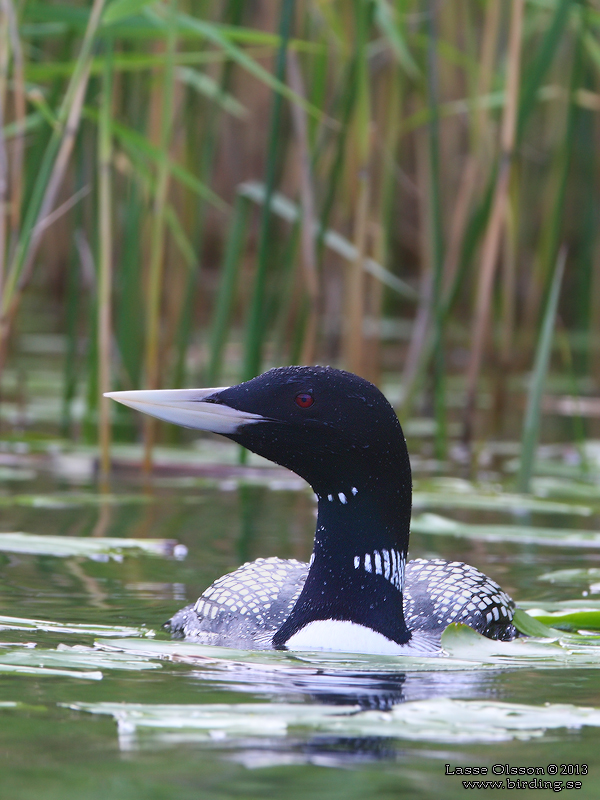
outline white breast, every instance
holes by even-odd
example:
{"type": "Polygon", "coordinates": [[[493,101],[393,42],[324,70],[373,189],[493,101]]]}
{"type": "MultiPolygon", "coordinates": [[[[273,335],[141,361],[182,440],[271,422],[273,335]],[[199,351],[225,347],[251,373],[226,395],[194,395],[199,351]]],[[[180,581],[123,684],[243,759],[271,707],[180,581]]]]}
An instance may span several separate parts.
{"type": "Polygon", "coordinates": [[[385,655],[407,655],[407,645],[400,645],[381,634],[367,627],[349,621],[329,620],[311,621],[286,642],[287,648],[291,650],[323,650],[354,653],[363,653],[385,655]]]}

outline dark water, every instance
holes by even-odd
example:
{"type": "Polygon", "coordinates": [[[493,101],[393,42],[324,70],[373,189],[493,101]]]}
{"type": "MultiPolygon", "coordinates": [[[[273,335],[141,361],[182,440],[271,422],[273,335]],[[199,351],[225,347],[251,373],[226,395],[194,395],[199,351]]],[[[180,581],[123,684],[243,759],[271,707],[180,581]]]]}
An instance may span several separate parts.
{"type": "MultiPolygon", "coordinates": [[[[600,707],[600,679],[597,669],[496,669],[484,671],[366,673],[359,665],[332,673],[319,669],[307,675],[233,663],[227,668],[213,664],[161,662],[160,670],[102,670],[102,680],[0,673],[0,702],[17,702],[25,705],[0,709],[0,797],[13,800],[122,798],[126,799],[325,798],[448,798],[494,794],[550,795],[559,788],[519,789],[508,780],[531,781],[533,776],[491,775],[492,765],[547,769],[549,765],[578,765],[585,775],[545,775],[542,780],[563,782],[561,791],[577,797],[600,798],[599,728],[542,730],[526,741],[466,742],[405,739],[381,735],[338,735],[295,727],[285,735],[244,733],[201,740],[184,733],[129,732],[112,718],[66,708],[61,704],[112,702],[176,704],[342,704],[383,710],[396,703],[449,698],[534,704],[555,703],[600,707]],[[464,789],[461,775],[446,775],[446,764],[456,767],[488,767],[488,777],[505,781],[503,790],[464,789]],[[566,789],[566,780],[581,781],[581,788],[566,789]]],[[[121,562],[0,552],[0,614],[75,623],[144,626],[157,631],[172,612],[195,598],[215,578],[250,558],[271,555],[307,559],[310,555],[315,509],[310,493],[247,485],[222,488],[179,488],[158,482],[147,502],[140,502],[138,486],[118,479],[116,490],[138,494],[136,501],[104,507],[87,504],[56,508],[6,504],[2,510],[1,530],[88,537],[95,535],[143,538],[174,538],[189,548],[186,560],[127,555],[121,562]]],[[[599,553],[592,550],[462,540],[429,535],[412,537],[411,557],[436,556],[469,561],[498,580],[518,600],[581,598],[581,588],[539,582],[536,577],[549,570],[598,565],[599,553]]],[[[75,644],[93,645],[92,635],[0,630],[3,643],[36,642],[39,649],[75,644]]],[[[74,488],[49,476],[4,485],[4,497],[37,493],[59,498],[74,488]]],[[[599,517],[533,515],[527,518],[537,524],[594,529],[599,517]]],[[[510,523],[514,516],[500,512],[453,511],[455,517],[473,521],[510,523]]]]}

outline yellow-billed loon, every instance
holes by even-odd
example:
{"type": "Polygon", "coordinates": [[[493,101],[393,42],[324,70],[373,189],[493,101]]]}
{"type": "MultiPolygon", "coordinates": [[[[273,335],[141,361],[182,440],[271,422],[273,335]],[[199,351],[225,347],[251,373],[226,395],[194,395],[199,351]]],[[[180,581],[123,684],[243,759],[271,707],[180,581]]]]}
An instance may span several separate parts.
{"type": "Polygon", "coordinates": [[[325,366],[294,366],[273,369],[247,382],[227,388],[111,392],[107,396],[160,419],[191,428],[219,433],[303,477],[312,487],[319,503],[313,554],[309,564],[276,558],[257,559],[216,580],[195,603],[179,611],[168,623],[173,634],[208,644],[255,649],[326,650],[380,654],[439,655],[441,633],[450,622],[463,622],[491,639],[514,639],[514,602],[496,583],[470,565],[438,559],[406,561],[410,529],[412,485],[409,457],[401,426],[390,404],[374,385],[353,374],[325,366]]]}

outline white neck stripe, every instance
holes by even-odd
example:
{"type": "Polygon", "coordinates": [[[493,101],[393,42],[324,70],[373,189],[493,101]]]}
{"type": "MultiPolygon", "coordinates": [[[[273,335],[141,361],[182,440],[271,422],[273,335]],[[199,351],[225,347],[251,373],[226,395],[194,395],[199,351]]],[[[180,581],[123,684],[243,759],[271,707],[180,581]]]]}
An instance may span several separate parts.
{"type": "Polygon", "coordinates": [[[376,550],[372,553],[365,553],[364,556],[354,556],[353,562],[355,570],[363,567],[366,572],[373,573],[381,575],[385,578],[396,588],[402,592],[404,588],[405,556],[395,549],[383,549],[380,551],[376,550]]]}

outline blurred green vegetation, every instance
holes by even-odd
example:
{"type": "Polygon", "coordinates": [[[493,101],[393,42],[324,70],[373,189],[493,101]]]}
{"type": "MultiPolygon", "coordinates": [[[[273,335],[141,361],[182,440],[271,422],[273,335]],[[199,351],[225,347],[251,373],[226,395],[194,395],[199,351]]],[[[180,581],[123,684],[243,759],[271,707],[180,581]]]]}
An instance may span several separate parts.
{"type": "MultiPolygon", "coordinates": [[[[435,415],[438,454],[445,454],[449,379],[460,378],[463,438],[468,442],[480,433],[481,385],[492,386],[494,419],[502,419],[510,377],[534,370],[523,437],[526,454],[518,483],[527,489],[542,410],[542,390],[552,354],[576,394],[597,392],[600,373],[599,131],[600,3],[596,0],[262,0],[123,0],[72,2],[2,0],[0,15],[0,370],[17,362],[22,333],[62,335],[62,425],[72,436],[74,400],[85,397],[85,436],[101,441],[107,470],[111,417],[100,393],[109,389],[217,384],[249,378],[270,366],[289,363],[333,363],[380,383],[383,375],[400,384],[397,400],[405,416],[418,405],[435,415]]],[[[145,430],[148,464],[155,430],[149,421],[145,430]]]]}

